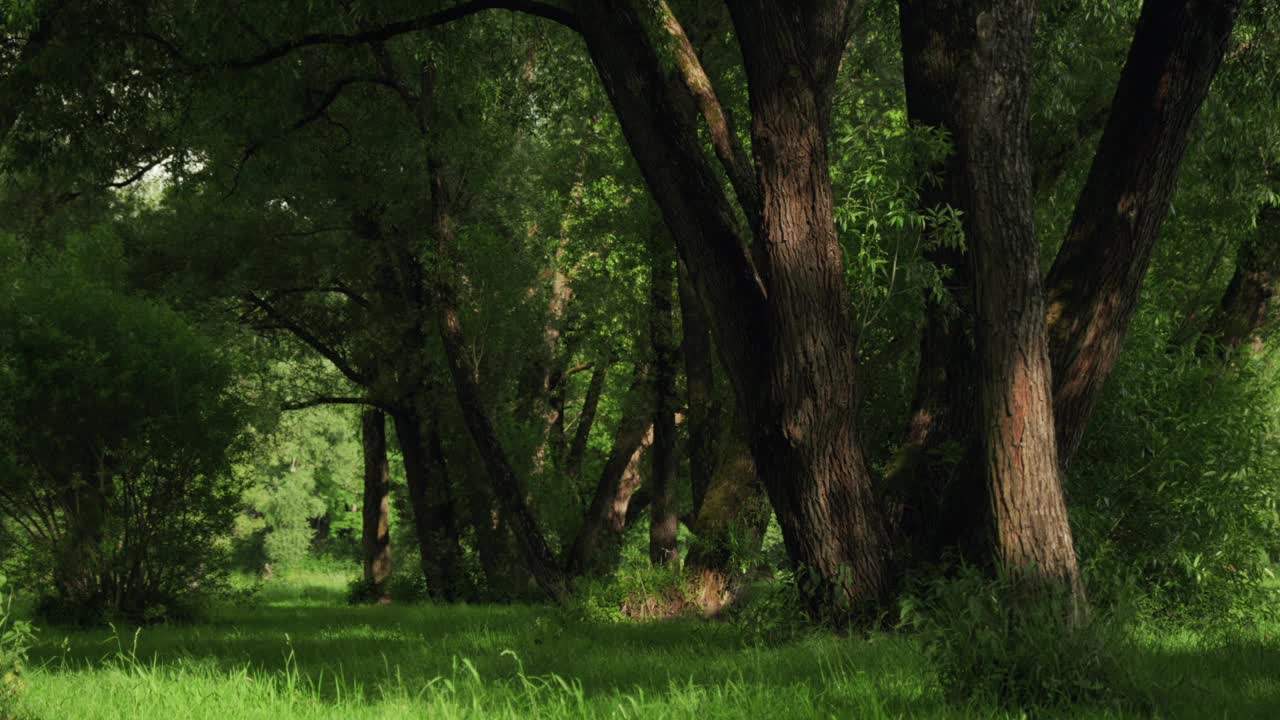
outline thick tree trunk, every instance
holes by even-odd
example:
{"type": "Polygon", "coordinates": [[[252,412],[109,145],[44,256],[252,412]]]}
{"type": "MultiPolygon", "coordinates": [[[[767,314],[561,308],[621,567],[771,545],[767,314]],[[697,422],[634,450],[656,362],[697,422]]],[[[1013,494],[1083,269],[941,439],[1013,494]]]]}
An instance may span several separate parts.
{"type": "Polygon", "coordinates": [[[423,572],[429,593],[435,599],[450,601],[457,599],[457,580],[461,554],[457,529],[452,511],[449,484],[442,458],[436,456],[432,435],[435,431],[420,419],[421,410],[416,408],[395,411],[392,416],[404,461],[406,479],[423,572]]]}
{"type": "Polygon", "coordinates": [[[624,528],[630,499],[640,485],[639,459],[644,449],[653,440],[653,418],[651,398],[652,377],[649,365],[641,362],[637,366],[627,397],[623,417],[616,430],[611,451],[602,469],[591,501],[582,524],[569,548],[566,560],[567,572],[572,576],[579,576],[592,571],[603,540],[609,533],[620,534],[624,528]]]}
{"type": "Polygon", "coordinates": [[[1238,0],[1146,0],[1100,143],[1066,237],[1046,280],[1053,373],[1057,381],[1054,396],[1060,462],[1065,469],[1083,437],[1088,419],[1119,354],[1160,229],[1167,213],[1194,122],[1231,37],[1238,0]]]}
{"type": "Polygon", "coordinates": [[[747,405],[752,451],[781,526],[791,556],[801,565],[816,572],[818,605],[876,604],[889,590],[890,544],[881,506],[874,494],[856,423],[856,367],[843,254],[836,234],[828,152],[830,106],[837,70],[845,48],[854,3],[838,0],[807,3],[800,9],[762,0],[729,3],[742,50],[749,84],[754,158],[762,208],[759,269],[768,293],[763,355],[767,358],[763,402],[747,405]]]}
{"type": "Polygon", "coordinates": [[[955,147],[949,179],[964,220],[973,271],[983,463],[1000,560],[1009,569],[1065,589],[1082,601],[1084,592],[1076,559],[1057,459],[1044,298],[1039,269],[1039,244],[1033,228],[1029,140],[1031,55],[1036,15],[1034,1],[980,2],[900,0],[906,82],[916,110],[927,106],[927,121],[937,122],[950,132],[955,147]]]}
{"type": "Polygon", "coordinates": [[[650,264],[650,304],[649,335],[654,354],[653,421],[654,434],[650,488],[651,495],[649,549],[651,564],[665,566],[679,566],[679,552],[677,541],[679,526],[676,480],[678,465],[675,413],[678,403],[676,396],[676,348],[673,300],[676,279],[673,254],[667,246],[670,240],[660,226],[652,229],[649,238],[650,264]]]}
{"type": "Polygon", "coordinates": [[[364,478],[362,508],[362,544],[364,577],[365,581],[372,584],[376,594],[381,595],[384,584],[392,571],[392,558],[390,544],[390,480],[386,441],[386,418],[381,410],[369,409],[362,413],[362,439],[364,466],[364,478]]]}
{"type": "Polygon", "coordinates": [[[809,601],[812,612],[876,604],[888,591],[890,544],[854,423],[855,372],[842,253],[835,234],[827,153],[828,117],[836,70],[845,46],[852,4],[839,0],[808,3],[801,9],[764,2],[730,4],[746,62],[753,116],[752,134],[762,218],[756,247],[763,264],[757,269],[747,255],[737,215],[697,138],[697,107],[677,66],[669,76],[638,9],[628,0],[579,0],[576,7],[586,43],[633,153],[673,235],[699,297],[711,314],[716,346],[748,418],[752,450],[778,516],[791,559],[811,576],[809,601]]]}

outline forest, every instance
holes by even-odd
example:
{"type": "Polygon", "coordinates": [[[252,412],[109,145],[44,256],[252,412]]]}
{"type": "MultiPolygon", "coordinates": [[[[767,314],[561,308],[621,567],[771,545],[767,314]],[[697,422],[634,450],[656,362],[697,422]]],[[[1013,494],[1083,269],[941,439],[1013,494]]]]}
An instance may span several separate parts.
{"type": "Polygon", "coordinates": [[[1280,0],[0,0],[0,719],[217,718],[1272,718],[1280,714],[1280,290],[1280,0]]]}

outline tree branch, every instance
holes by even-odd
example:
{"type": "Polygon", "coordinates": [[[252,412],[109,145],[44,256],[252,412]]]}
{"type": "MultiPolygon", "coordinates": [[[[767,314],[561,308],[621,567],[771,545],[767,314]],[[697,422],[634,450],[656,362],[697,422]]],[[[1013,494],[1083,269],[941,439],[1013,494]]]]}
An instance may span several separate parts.
{"type": "Polygon", "coordinates": [[[267,48],[248,58],[220,62],[217,66],[227,69],[248,69],[264,65],[303,48],[323,45],[351,47],[384,42],[398,36],[435,28],[486,10],[497,9],[523,13],[550,20],[576,32],[581,32],[576,16],[568,10],[534,0],[470,0],[440,11],[349,34],[339,33],[311,33],[267,48]]]}
{"type": "Polygon", "coordinates": [[[361,405],[373,407],[389,412],[393,410],[390,405],[370,398],[360,397],[330,396],[319,396],[308,400],[291,402],[282,405],[282,411],[296,411],[320,406],[333,405],[361,405]]]}
{"type": "Polygon", "coordinates": [[[281,326],[333,364],[344,376],[357,385],[364,387],[370,385],[370,379],[358,371],[334,348],[324,342],[300,324],[280,311],[264,299],[251,292],[244,294],[245,299],[274,319],[281,326]]]}

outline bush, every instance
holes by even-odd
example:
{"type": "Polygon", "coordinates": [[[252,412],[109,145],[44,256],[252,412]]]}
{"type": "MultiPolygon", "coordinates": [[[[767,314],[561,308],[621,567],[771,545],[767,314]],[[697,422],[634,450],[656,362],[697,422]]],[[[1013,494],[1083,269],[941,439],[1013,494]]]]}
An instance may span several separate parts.
{"type": "Polygon", "coordinates": [[[1076,611],[1069,596],[1034,589],[1012,578],[988,579],[971,568],[963,568],[957,577],[933,581],[922,592],[903,601],[902,615],[904,623],[915,630],[937,671],[944,693],[954,701],[986,700],[1017,708],[1051,708],[1083,703],[1111,703],[1127,700],[1126,665],[1120,660],[1129,620],[1126,603],[1118,603],[1113,610],[1085,615],[1076,611]]]}
{"type": "Polygon", "coordinates": [[[779,572],[777,579],[756,583],[749,590],[730,611],[730,620],[741,630],[744,640],[751,644],[772,645],[794,640],[813,630],[815,626],[806,613],[799,585],[792,571],[779,572]]]}
{"type": "Polygon", "coordinates": [[[156,304],[72,277],[32,272],[0,290],[0,425],[17,430],[0,435],[0,517],[11,545],[22,549],[11,565],[33,587],[50,588],[38,607],[53,620],[93,623],[115,615],[139,623],[181,617],[195,610],[200,597],[220,588],[226,575],[223,542],[239,504],[240,487],[229,471],[243,424],[240,404],[229,394],[233,373],[213,344],[177,314],[156,304]]]}
{"type": "Polygon", "coordinates": [[[34,640],[34,632],[30,623],[15,618],[12,611],[13,594],[5,590],[7,579],[0,574],[0,718],[9,718],[14,716],[14,710],[23,689],[23,674],[29,648],[34,640]]]}
{"type": "Polygon", "coordinates": [[[1280,536],[1276,510],[1280,472],[1280,430],[1276,410],[1280,382],[1265,358],[1240,358],[1239,364],[1226,368],[1215,358],[1201,358],[1191,350],[1171,353],[1162,335],[1140,325],[1126,344],[1126,352],[1109,384],[1066,484],[1078,548],[1092,586],[1107,588],[1111,577],[1133,575],[1164,617],[1215,622],[1252,616],[1258,608],[1274,606],[1266,551],[1280,536]]]}

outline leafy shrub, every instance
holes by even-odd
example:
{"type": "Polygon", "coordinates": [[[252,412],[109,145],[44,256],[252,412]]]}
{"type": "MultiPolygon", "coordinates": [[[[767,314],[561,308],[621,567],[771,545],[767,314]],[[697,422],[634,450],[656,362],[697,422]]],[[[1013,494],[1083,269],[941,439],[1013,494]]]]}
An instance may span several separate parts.
{"type": "Polygon", "coordinates": [[[45,275],[33,270],[0,290],[0,423],[17,431],[0,434],[0,512],[9,541],[22,549],[12,566],[33,587],[50,588],[38,606],[51,620],[94,623],[112,615],[145,622],[180,617],[196,609],[199,597],[220,588],[225,576],[223,539],[238,506],[240,487],[229,471],[243,424],[240,403],[231,396],[232,371],[210,340],[175,313],[150,302],[51,270],[45,275]]]}
{"type": "Polygon", "coordinates": [[[23,688],[22,676],[27,658],[27,653],[34,640],[34,631],[31,625],[26,621],[15,618],[12,611],[13,594],[5,590],[7,579],[0,574],[0,718],[13,717],[14,708],[18,701],[23,688]]]}
{"type": "Polygon", "coordinates": [[[794,573],[783,570],[776,579],[755,583],[731,611],[729,617],[742,633],[744,640],[751,644],[772,645],[794,640],[813,630],[815,626],[805,612],[801,592],[794,573]]]}
{"type": "Polygon", "coordinates": [[[1125,666],[1121,659],[1130,605],[1119,603],[1111,611],[1079,614],[1068,596],[1031,589],[1024,583],[1007,577],[991,580],[972,569],[963,568],[957,577],[932,581],[920,595],[903,600],[902,620],[916,631],[937,671],[944,692],[953,700],[983,699],[1014,707],[1058,707],[1081,703],[1105,703],[1125,700],[1125,666]]]}
{"type": "Polygon", "coordinates": [[[1275,369],[1263,358],[1241,358],[1239,364],[1226,369],[1214,358],[1201,358],[1192,351],[1170,352],[1163,335],[1139,326],[1108,386],[1068,480],[1067,490],[1078,547],[1093,586],[1106,588],[1110,577],[1134,575],[1163,616],[1215,622],[1249,616],[1273,603],[1266,552],[1280,536],[1276,510],[1280,486],[1280,428],[1275,407],[1280,388],[1275,369]]]}

